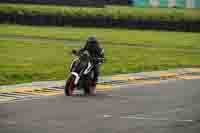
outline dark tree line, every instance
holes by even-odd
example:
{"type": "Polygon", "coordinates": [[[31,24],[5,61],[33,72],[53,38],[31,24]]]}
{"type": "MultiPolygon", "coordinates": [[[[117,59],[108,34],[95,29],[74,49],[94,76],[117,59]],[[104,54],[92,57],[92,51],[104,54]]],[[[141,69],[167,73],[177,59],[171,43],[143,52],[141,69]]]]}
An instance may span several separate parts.
{"type": "Polygon", "coordinates": [[[16,14],[10,14],[0,13],[0,23],[10,23],[14,24],[33,25],[48,25],[65,26],[69,26],[96,27],[112,27],[123,28],[144,29],[151,29],[162,30],[177,31],[200,32],[200,22],[196,21],[180,21],[182,22],[176,21],[167,21],[155,20],[125,19],[115,19],[111,17],[98,16],[94,17],[84,16],[80,17],[76,16],[66,16],[54,15],[56,16],[50,15],[46,15],[16,14]]]}
{"type": "Polygon", "coordinates": [[[17,4],[18,2],[18,4],[22,3],[27,4],[45,4],[62,5],[79,6],[94,6],[99,7],[97,6],[101,7],[107,4],[125,5],[128,5],[130,2],[130,0],[0,0],[0,3],[13,3],[17,4]]]}

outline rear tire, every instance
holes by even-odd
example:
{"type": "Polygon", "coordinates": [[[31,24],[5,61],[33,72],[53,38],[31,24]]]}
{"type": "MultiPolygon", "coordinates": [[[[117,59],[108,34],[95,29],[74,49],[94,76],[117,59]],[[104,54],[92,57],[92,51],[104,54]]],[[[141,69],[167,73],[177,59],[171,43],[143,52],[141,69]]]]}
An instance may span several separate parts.
{"type": "Polygon", "coordinates": [[[76,85],[74,83],[75,77],[71,75],[67,80],[65,85],[64,90],[66,96],[72,96],[73,95],[73,91],[74,91],[76,85]]]}
{"type": "Polygon", "coordinates": [[[89,80],[87,76],[87,75],[83,76],[82,76],[79,83],[79,87],[83,89],[84,93],[84,95],[89,95],[89,90],[90,92],[89,87],[89,80]]]}
{"type": "Polygon", "coordinates": [[[95,96],[96,94],[96,82],[90,81],[90,95],[95,96]]]}
{"type": "Polygon", "coordinates": [[[95,95],[95,88],[96,87],[92,86],[92,80],[91,79],[87,79],[86,81],[85,79],[84,88],[85,95],[91,95],[91,96],[95,95]]]}

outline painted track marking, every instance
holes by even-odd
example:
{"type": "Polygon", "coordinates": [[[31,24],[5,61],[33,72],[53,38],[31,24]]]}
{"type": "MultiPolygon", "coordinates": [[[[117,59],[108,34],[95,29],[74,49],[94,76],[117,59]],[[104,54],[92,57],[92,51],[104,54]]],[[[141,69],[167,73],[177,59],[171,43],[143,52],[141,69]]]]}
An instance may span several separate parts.
{"type": "MultiPolygon", "coordinates": [[[[23,98],[28,99],[32,99],[32,95],[33,97],[44,96],[51,96],[64,94],[63,87],[62,85],[62,87],[58,87],[40,88],[36,88],[32,87],[26,88],[25,87],[21,88],[0,89],[0,95],[1,93],[0,101],[3,102],[14,100],[23,99],[23,98]],[[4,93],[8,93],[7,95],[4,93]]],[[[114,87],[116,91],[118,89],[119,89],[122,87],[132,85],[137,85],[154,84],[158,84],[163,80],[158,80],[154,79],[148,80],[142,79],[145,77],[139,76],[133,76],[121,75],[119,76],[113,76],[112,79],[115,83],[115,81],[118,82],[118,81],[123,82],[123,84],[119,83],[120,84],[98,84],[97,87],[96,91],[108,91],[113,90],[114,87]]],[[[199,79],[200,79],[200,75],[192,75],[194,76],[187,75],[183,75],[179,76],[175,73],[163,73],[159,75],[162,78],[173,78],[182,80],[199,79]]],[[[200,69],[192,69],[192,71],[196,72],[200,72],[200,69]]]]}
{"type": "Polygon", "coordinates": [[[160,74],[160,78],[173,78],[177,76],[177,73],[162,73],[164,74],[160,74]]]}
{"type": "Polygon", "coordinates": [[[145,120],[158,121],[170,121],[183,122],[193,122],[193,120],[183,120],[185,119],[181,120],[182,119],[171,120],[168,118],[160,118],[146,117],[142,117],[134,116],[128,115],[130,116],[120,116],[120,119],[130,119],[141,120],[145,120]]]}
{"type": "MultiPolygon", "coordinates": [[[[170,119],[166,117],[155,118],[153,117],[143,117],[135,115],[128,115],[126,116],[120,116],[117,118],[122,119],[126,119],[129,120],[127,119],[132,120],[130,119],[135,120],[142,120],[157,121],[169,121],[182,122],[186,122],[190,123],[195,121],[188,119],[170,119]]],[[[106,119],[110,119],[115,118],[117,117],[112,116],[114,115],[108,114],[104,114],[102,117],[106,119]]]]}
{"type": "Polygon", "coordinates": [[[200,75],[194,75],[192,76],[186,75],[182,76],[178,76],[177,78],[179,79],[186,80],[196,79],[200,79],[200,75]]]}
{"type": "Polygon", "coordinates": [[[13,97],[1,96],[0,97],[0,103],[2,103],[15,100],[18,98],[13,97]]]}
{"type": "Polygon", "coordinates": [[[200,72],[200,68],[191,68],[190,71],[195,73],[196,71],[196,73],[200,72]]]}
{"type": "MultiPolygon", "coordinates": [[[[25,88],[21,88],[1,89],[0,92],[0,103],[4,103],[14,101],[29,100],[37,98],[41,98],[47,96],[52,96],[64,94],[64,92],[63,88],[58,88],[56,87],[55,89],[51,87],[52,88],[36,88],[32,87],[28,88],[23,87],[25,88]]],[[[113,89],[113,86],[109,84],[100,84],[102,85],[97,85],[97,91],[108,91],[113,89]]]]}
{"type": "Polygon", "coordinates": [[[145,78],[138,76],[113,76],[112,79],[112,81],[131,81],[138,80],[142,80],[145,78]]]}
{"type": "Polygon", "coordinates": [[[61,94],[64,92],[56,90],[55,90],[44,88],[35,89],[31,88],[23,88],[25,89],[20,89],[16,90],[16,92],[21,93],[31,94],[36,95],[45,96],[49,96],[61,94]]]}

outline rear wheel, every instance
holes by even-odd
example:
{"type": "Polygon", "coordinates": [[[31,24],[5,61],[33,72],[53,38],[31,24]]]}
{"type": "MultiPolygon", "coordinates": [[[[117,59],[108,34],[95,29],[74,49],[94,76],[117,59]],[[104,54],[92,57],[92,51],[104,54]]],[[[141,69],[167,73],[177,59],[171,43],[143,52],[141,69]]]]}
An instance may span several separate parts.
{"type": "Polygon", "coordinates": [[[95,87],[97,86],[93,85],[93,83],[91,79],[87,79],[86,81],[85,79],[84,86],[84,91],[86,95],[95,95],[95,87]]]}
{"type": "Polygon", "coordinates": [[[90,89],[89,91],[89,80],[87,76],[82,76],[80,81],[79,82],[79,88],[83,89],[85,95],[89,95],[90,91],[89,93],[90,89]]]}
{"type": "Polygon", "coordinates": [[[96,81],[95,83],[94,78],[95,74],[94,76],[94,70],[92,70],[90,77],[90,82],[88,83],[90,83],[89,87],[90,85],[89,91],[90,95],[96,95],[96,81]]]}
{"type": "Polygon", "coordinates": [[[64,88],[65,94],[67,96],[72,96],[73,94],[73,92],[75,88],[75,84],[74,83],[75,77],[71,75],[67,80],[64,88]]]}
{"type": "Polygon", "coordinates": [[[92,96],[96,95],[96,82],[90,81],[90,95],[94,95],[92,96]]]}

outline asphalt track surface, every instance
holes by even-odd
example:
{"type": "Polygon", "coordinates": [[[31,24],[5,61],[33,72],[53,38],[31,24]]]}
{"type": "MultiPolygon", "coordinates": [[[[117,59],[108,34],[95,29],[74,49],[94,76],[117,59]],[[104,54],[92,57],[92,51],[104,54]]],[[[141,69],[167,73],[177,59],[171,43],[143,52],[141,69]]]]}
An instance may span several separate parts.
{"type": "Polygon", "coordinates": [[[122,86],[118,88],[114,88],[110,91],[106,91],[98,92],[96,96],[85,97],[81,96],[71,97],[67,97],[63,95],[47,97],[39,99],[0,104],[0,133],[200,133],[200,80],[181,80],[179,81],[174,81],[157,84],[139,85],[130,85],[122,86]]]}

